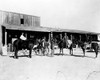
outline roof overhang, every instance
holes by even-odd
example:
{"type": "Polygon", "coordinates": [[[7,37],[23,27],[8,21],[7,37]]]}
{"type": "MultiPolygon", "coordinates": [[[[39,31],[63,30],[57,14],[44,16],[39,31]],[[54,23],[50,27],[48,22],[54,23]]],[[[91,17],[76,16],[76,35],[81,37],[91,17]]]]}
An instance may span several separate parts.
{"type": "Polygon", "coordinates": [[[20,26],[12,25],[4,24],[3,26],[7,27],[5,28],[7,29],[14,30],[18,30],[31,31],[44,32],[66,32],[73,33],[86,34],[100,34],[100,33],[98,33],[87,31],[77,30],[71,29],[67,29],[53,28],[48,27],[36,26],[37,27],[33,26],[20,26]]]}
{"type": "Polygon", "coordinates": [[[45,32],[49,32],[51,31],[47,28],[39,26],[40,27],[36,26],[37,27],[31,26],[21,26],[9,25],[2,25],[6,27],[6,29],[13,30],[19,30],[28,31],[32,31],[45,32]]]}

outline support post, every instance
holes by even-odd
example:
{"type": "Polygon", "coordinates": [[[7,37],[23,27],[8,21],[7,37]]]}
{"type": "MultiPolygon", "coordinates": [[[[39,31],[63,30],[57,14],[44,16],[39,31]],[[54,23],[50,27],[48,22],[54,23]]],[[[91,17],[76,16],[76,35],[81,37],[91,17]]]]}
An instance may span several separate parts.
{"type": "Polygon", "coordinates": [[[60,39],[62,39],[62,33],[60,33],[60,39]]]}
{"type": "Polygon", "coordinates": [[[70,37],[71,35],[71,42],[73,39],[73,35],[71,33],[70,37]]]}
{"type": "Polygon", "coordinates": [[[67,49],[68,41],[67,43],[68,38],[67,37],[67,33],[65,33],[65,35],[66,47],[67,49]]]}
{"type": "Polygon", "coordinates": [[[0,24],[0,56],[2,53],[2,26],[0,24]]]}
{"type": "Polygon", "coordinates": [[[52,31],[50,36],[51,40],[50,38],[51,46],[51,56],[53,56],[54,52],[54,42],[53,37],[53,33],[52,31]]]}
{"type": "Polygon", "coordinates": [[[48,55],[51,54],[51,36],[50,38],[51,34],[50,32],[48,35],[48,37],[49,49],[48,55]]]}
{"type": "Polygon", "coordinates": [[[7,46],[7,32],[5,32],[5,46],[7,46]]]}
{"type": "Polygon", "coordinates": [[[7,55],[7,33],[5,29],[4,31],[3,31],[5,35],[4,34],[5,39],[4,42],[5,40],[4,44],[5,43],[3,47],[2,48],[2,55],[7,55]]]}
{"type": "Polygon", "coordinates": [[[51,33],[49,33],[49,37],[48,39],[49,43],[51,39],[50,35],[51,37],[51,33]]]}
{"type": "Polygon", "coordinates": [[[79,38],[80,42],[82,39],[80,38],[82,38],[80,34],[79,36],[80,40],[79,38]]]}
{"type": "Polygon", "coordinates": [[[27,33],[25,33],[26,40],[28,38],[27,35],[27,33]]]}

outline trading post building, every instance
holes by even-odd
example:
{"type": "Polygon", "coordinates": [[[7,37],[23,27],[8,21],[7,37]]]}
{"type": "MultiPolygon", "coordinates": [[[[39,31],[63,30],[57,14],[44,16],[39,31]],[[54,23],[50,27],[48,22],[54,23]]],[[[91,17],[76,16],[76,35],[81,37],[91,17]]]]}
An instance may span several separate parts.
{"type": "Polygon", "coordinates": [[[6,46],[5,49],[5,50],[10,51],[12,51],[12,47],[11,46],[14,40],[15,40],[20,37],[20,36],[23,31],[28,39],[32,38],[31,39],[35,37],[36,38],[41,38],[45,36],[46,38],[46,39],[50,40],[51,37],[57,37],[55,36],[60,35],[60,37],[67,36],[71,39],[73,40],[76,39],[76,40],[79,39],[85,41],[87,41],[87,38],[94,40],[97,40],[97,37],[98,33],[89,32],[85,31],[76,30],[62,29],[57,28],[56,30],[56,28],[42,27],[40,24],[40,17],[36,16],[29,15],[17,13],[4,11],[0,11],[0,52],[2,55],[3,49],[3,47],[6,46]]]}

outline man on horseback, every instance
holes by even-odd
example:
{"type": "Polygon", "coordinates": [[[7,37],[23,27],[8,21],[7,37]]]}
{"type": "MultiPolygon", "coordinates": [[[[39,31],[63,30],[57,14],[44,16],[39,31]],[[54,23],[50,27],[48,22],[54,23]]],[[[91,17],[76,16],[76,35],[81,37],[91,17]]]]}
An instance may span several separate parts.
{"type": "MultiPolygon", "coordinates": [[[[20,44],[23,44],[19,47],[23,47],[23,45],[25,49],[27,45],[27,40],[26,42],[27,39],[24,35],[24,33],[22,33],[19,40],[20,42],[20,44]]],[[[22,50],[23,50],[23,49],[22,48],[22,50]]]]}
{"type": "Polygon", "coordinates": [[[24,35],[24,33],[22,33],[20,37],[20,39],[15,40],[13,44],[14,50],[15,54],[14,52],[14,57],[17,58],[18,58],[18,51],[21,50],[26,50],[24,51],[29,50],[29,55],[27,56],[31,58],[32,57],[31,53],[32,55],[32,50],[34,45],[34,41],[30,39],[27,39],[24,35]]]}
{"type": "Polygon", "coordinates": [[[22,33],[20,37],[21,40],[27,40],[27,39],[24,35],[24,33],[22,33]]]}

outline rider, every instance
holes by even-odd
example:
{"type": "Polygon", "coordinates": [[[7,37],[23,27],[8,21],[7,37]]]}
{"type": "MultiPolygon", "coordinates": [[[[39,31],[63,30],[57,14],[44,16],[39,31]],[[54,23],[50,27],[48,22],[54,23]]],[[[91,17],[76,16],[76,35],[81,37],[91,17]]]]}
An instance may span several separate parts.
{"type": "Polygon", "coordinates": [[[20,37],[21,40],[26,40],[27,39],[24,35],[24,33],[22,33],[20,37]]]}

